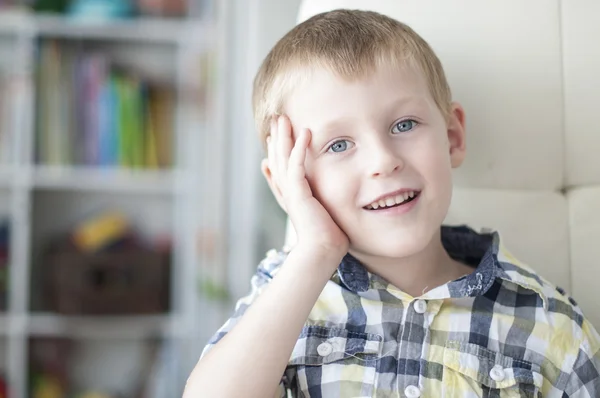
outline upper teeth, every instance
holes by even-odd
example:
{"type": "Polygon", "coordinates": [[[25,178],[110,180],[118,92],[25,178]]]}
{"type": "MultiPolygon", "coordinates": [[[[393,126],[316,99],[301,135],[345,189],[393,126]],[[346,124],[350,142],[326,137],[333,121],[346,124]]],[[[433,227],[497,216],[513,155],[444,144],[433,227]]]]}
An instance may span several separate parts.
{"type": "Polygon", "coordinates": [[[416,193],[413,191],[408,191],[401,194],[395,196],[391,196],[384,199],[381,199],[366,206],[367,209],[375,209],[388,207],[396,205],[404,202],[414,197],[416,193]]]}

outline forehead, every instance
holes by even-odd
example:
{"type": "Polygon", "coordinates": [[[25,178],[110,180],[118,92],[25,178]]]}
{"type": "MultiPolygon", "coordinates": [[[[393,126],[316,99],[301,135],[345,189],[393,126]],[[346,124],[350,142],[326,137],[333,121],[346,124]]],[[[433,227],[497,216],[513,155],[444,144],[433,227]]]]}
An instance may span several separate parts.
{"type": "Polygon", "coordinates": [[[304,74],[304,78],[291,89],[285,100],[283,110],[291,119],[309,127],[315,124],[321,124],[337,118],[349,118],[370,115],[375,116],[385,111],[387,107],[400,103],[418,103],[422,106],[431,106],[434,102],[423,74],[413,68],[407,66],[402,68],[380,67],[363,77],[351,79],[341,77],[323,68],[315,68],[304,74]]]}

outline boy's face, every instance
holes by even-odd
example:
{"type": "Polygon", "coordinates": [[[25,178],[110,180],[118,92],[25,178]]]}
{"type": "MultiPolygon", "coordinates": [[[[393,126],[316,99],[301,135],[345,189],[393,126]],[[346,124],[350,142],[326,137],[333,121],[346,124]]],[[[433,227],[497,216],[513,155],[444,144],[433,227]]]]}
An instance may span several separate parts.
{"type": "Polygon", "coordinates": [[[284,110],[291,121],[294,132],[306,127],[313,133],[306,161],[307,179],[315,196],[349,238],[351,252],[363,261],[384,257],[397,258],[410,256],[424,249],[432,240],[446,216],[450,204],[452,191],[451,168],[461,165],[465,154],[464,113],[459,104],[453,104],[448,123],[436,105],[421,74],[408,68],[403,71],[381,68],[366,79],[348,82],[324,70],[316,70],[311,79],[292,91],[284,110]],[[371,204],[383,196],[388,205],[409,198],[398,206],[373,209],[371,204]]]}

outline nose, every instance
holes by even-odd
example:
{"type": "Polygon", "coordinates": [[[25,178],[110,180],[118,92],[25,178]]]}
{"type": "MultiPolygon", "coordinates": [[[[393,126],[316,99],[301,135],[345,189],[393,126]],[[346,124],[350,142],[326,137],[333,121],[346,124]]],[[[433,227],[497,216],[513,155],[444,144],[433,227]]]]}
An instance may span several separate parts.
{"type": "Polygon", "coordinates": [[[388,176],[400,170],[404,167],[404,163],[401,157],[392,143],[380,138],[372,140],[369,150],[370,162],[369,175],[373,177],[383,177],[388,176]]]}

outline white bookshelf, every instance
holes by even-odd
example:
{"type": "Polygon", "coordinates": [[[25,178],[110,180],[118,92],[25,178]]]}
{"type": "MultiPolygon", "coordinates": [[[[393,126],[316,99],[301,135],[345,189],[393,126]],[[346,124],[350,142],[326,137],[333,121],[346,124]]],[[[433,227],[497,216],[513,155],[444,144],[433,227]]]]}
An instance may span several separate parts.
{"type": "Polygon", "coordinates": [[[223,123],[225,96],[216,90],[224,77],[214,76],[208,87],[209,102],[198,110],[195,93],[201,86],[202,61],[207,57],[218,64],[211,67],[217,72],[227,56],[222,50],[225,28],[222,22],[227,11],[216,2],[218,19],[212,20],[179,20],[142,19],[107,23],[93,22],[79,23],[63,17],[0,13],[0,56],[10,54],[10,60],[2,63],[11,75],[25,85],[24,96],[15,101],[16,114],[10,125],[15,138],[11,143],[12,158],[8,164],[0,164],[0,217],[7,216],[11,224],[9,298],[7,311],[0,314],[0,370],[8,376],[10,398],[27,397],[29,338],[71,338],[79,344],[72,365],[78,383],[90,388],[111,387],[119,392],[120,372],[132,372],[132,367],[143,365],[143,353],[139,345],[148,338],[157,337],[168,343],[167,354],[161,397],[180,397],[187,376],[205,342],[197,340],[202,301],[198,294],[198,275],[203,264],[225,264],[226,230],[225,176],[223,123]],[[81,166],[52,166],[35,163],[35,101],[37,89],[34,77],[34,55],[39,39],[51,38],[90,46],[155,72],[156,77],[173,83],[177,93],[175,121],[174,167],[167,170],[135,170],[81,166]],[[89,213],[109,205],[119,209],[150,233],[169,234],[173,238],[170,313],[155,315],[111,316],[65,316],[32,309],[31,295],[36,260],[40,247],[47,238],[89,213]],[[220,239],[209,255],[198,250],[197,237],[201,231],[210,231],[220,239]]]}
{"type": "Polygon", "coordinates": [[[144,171],[115,168],[111,169],[87,167],[68,167],[36,166],[33,171],[32,185],[35,189],[60,190],[101,191],[126,192],[142,194],[148,193],[163,194],[171,194],[175,188],[176,172],[171,170],[161,171],[144,171]]]}
{"type": "Polygon", "coordinates": [[[63,17],[51,16],[37,16],[35,23],[35,29],[40,35],[56,37],[95,40],[121,40],[168,44],[177,43],[191,34],[201,31],[203,21],[193,20],[179,21],[154,18],[148,18],[126,21],[77,21],[67,19],[63,17]]]}
{"type": "Polygon", "coordinates": [[[6,189],[10,188],[13,180],[13,176],[16,174],[12,169],[11,167],[5,166],[1,166],[0,169],[0,189],[6,189]]]}
{"type": "Polygon", "coordinates": [[[157,336],[175,338],[185,336],[185,332],[177,330],[177,326],[181,321],[180,317],[169,315],[139,315],[122,317],[114,316],[97,317],[91,316],[60,316],[53,314],[37,313],[29,317],[27,329],[32,336],[70,337],[76,339],[138,339],[150,336],[157,336]]]}

